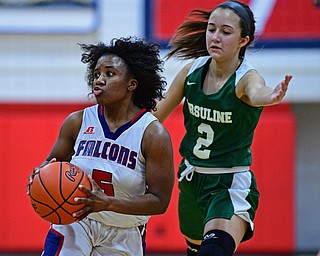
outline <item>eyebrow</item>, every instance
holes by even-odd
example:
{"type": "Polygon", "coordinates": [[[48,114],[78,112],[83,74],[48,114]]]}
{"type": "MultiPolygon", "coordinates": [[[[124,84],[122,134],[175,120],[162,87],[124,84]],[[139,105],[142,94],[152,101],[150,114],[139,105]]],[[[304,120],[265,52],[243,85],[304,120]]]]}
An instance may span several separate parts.
{"type": "MultiPolygon", "coordinates": [[[[226,27],[234,29],[234,27],[230,25],[224,24],[223,23],[222,27],[226,27]]],[[[210,25],[215,26],[215,24],[213,23],[208,23],[208,27],[210,25]]]]}
{"type": "Polygon", "coordinates": [[[110,65],[111,66],[108,65],[104,66],[100,65],[98,69],[97,67],[94,69],[95,71],[101,68],[102,67],[103,68],[112,69],[116,69],[114,66],[110,65]]]}

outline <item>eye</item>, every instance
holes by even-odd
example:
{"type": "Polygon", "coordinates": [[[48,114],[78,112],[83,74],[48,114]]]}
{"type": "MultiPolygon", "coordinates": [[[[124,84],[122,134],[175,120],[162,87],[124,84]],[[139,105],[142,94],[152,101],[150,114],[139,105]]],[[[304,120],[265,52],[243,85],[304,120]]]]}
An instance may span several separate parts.
{"type": "Polygon", "coordinates": [[[106,74],[107,77],[111,77],[115,74],[111,71],[107,71],[106,74]]]}
{"type": "Polygon", "coordinates": [[[93,75],[94,79],[98,79],[100,77],[100,73],[98,72],[94,72],[93,75]]]}
{"type": "Polygon", "coordinates": [[[212,33],[213,32],[217,31],[216,30],[215,26],[209,25],[208,27],[207,25],[207,30],[212,33]]]}

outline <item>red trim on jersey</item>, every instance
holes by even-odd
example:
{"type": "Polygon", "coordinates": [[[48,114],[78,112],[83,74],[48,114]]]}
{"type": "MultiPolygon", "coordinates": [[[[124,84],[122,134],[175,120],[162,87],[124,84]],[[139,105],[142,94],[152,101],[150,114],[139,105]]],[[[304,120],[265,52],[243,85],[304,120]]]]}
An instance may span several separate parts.
{"type": "Polygon", "coordinates": [[[130,122],[131,123],[133,123],[141,116],[146,112],[148,111],[145,109],[141,109],[137,114],[130,122]]]}
{"type": "Polygon", "coordinates": [[[51,227],[51,231],[55,234],[61,238],[59,246],[57,250],[57,254],[55,255],[60,255],[60,251],[61,252],[64,240],[64,236],[60,233],[52,228],[51,227]]]}
{"type": "Polygon", "coordinates": [[[103,114],[104,107],[100,105],[99,106],[99,110],[101,117],[103,114]]]}

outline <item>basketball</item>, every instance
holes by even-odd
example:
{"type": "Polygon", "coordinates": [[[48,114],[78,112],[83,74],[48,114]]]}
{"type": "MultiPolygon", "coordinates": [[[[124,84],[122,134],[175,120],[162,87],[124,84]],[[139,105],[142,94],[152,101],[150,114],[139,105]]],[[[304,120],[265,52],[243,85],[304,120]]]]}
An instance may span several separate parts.
{"type": "Polygon", "coordinates": [[[39,172],[36,174],[30,187],[30,192],[29,194],[32,206],[35,212],[43,219],[54,224],[69,224],[78,220],[71,215],[85,206],[85,204],[73,202],[75,197],[86,197],[86,194],[77,187],[81,184],[91,189],[91,184],[86,174],[77,166],[67,162],[53,162],[41,168],[39,172]]]}

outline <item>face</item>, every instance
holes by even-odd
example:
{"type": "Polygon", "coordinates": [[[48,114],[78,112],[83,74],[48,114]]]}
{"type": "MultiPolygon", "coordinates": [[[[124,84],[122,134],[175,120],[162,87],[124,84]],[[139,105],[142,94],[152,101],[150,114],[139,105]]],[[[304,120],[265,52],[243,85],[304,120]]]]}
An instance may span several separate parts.
{"type": "Polygon", "coordinates": [[[248,41],[250,37],[242,38],[241,39],[240,17],[233,12],[233,11],[229,9],[218,8],[212,12],[209,18],[208,23],[206,34],[206,39],[207,49],[212,58],[217,61],[220,60],[231,59],[237,57],[237,59],[241,47],[245,45],[248,41]]]}
{"type": "Polygon", "coordinates": [[[98,103],[102,105],[107,105],[124,102],[122,101],[129,97],[130,97],[129,92],[134,90],[136,86],[136,81],[129,76],[127,66],[123,60],[119,57],[115,55],[103,55],[97,62],[96,66],[94,70],[93,92],[95,96],[98,103]]]}

